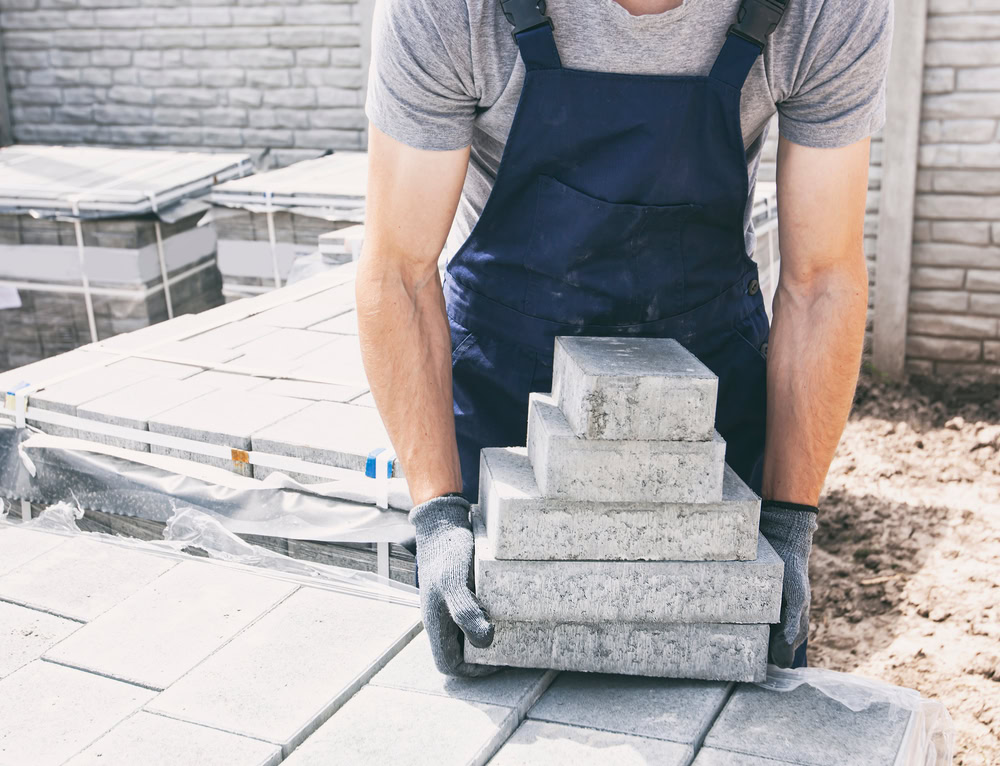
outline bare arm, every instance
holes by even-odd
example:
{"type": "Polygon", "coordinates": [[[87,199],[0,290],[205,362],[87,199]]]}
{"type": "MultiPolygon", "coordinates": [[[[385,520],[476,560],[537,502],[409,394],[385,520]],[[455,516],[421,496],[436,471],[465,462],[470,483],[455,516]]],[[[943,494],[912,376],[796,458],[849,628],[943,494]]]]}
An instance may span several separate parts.
{"type": "Polygon", "coordinates": [[[452,151],[424,151],[408,147],[369,125],[369,170],[365,238],[356,281],[358,324],[362,356],[373,397],[407,477],[414,505],[445,493],[461,491],[462,483],[454,427],[451,370],[451,341],[437,264],[456,210],[468,164],[469,148],[452,151]]]}
{"type": "Polygon", "coordinates": [[[869,139],[838,149],[808,148],[780,139],[777,171],[781,273],[775,298],[767,364],[767,431],[763,479],[763,497],[815,506],[850,410],[860,365],[867,308],[867,273],[863,250],[863,228],[868,179],[869,139]]]}

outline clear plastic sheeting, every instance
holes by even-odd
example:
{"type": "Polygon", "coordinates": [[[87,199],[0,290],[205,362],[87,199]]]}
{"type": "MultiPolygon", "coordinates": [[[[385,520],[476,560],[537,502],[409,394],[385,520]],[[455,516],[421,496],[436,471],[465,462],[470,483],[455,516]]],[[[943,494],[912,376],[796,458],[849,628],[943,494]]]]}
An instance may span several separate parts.
{"type": "MultiPolygon", "coordinates": [[[[373,597],[413,606],[418,603],[417,589],[412,586],[386,579],[372,573],[298,560],[244,541],[227,529],[217,518],[191,508],[180,508],[167,519],[162,540],[145,541],[97,532],[82,531],[75,523],[85,515],[83,509],[68,502],[59,502],[45,509],[35,518],[19,523],[17,527],[69,535],[83,535],[116,545],[168,555],[186,556],[189,549],[198,549],[216,561],[268,570],[293,578],[313,587],[322,587],[352,594],[373,597]]],[[[0,512],[0,524],[6,522],[6,509],[0,512]]]]}
{"type": "Polygon", "coordinates": [[[784,669],[768,665],[766,680],[755,685],[767,690],[777,692],[790,692],[805,683],[857,713],[875,704],[886,704],[910,713],[909,722],[896,758],[895,766],[952,766],[955,748],[955,728],[949,713],[941,702],[922,697],[916,690],[896,686],[880,681],[821,668],[784,669]]]}
{"type": "Polygon", "coordinates": [[[0,421],[0,496],[48,505],[66,501],[81,507],[166,523],[179,509],[190,508],[212,518],[231,533],[301,540],[349,543],[394,543],[413,548],[413,531],[405,512],[411,504],[404,479],[387,479],[389,509],[375,507],[377,482],[354,471],[344,471],[345,479],[305,486],[282,474],[272,474],[262,481],[243,477],[223,469],[166,456],[125,450],[82,440],[41,434],[29,428],[19,430],[0,421]]]}

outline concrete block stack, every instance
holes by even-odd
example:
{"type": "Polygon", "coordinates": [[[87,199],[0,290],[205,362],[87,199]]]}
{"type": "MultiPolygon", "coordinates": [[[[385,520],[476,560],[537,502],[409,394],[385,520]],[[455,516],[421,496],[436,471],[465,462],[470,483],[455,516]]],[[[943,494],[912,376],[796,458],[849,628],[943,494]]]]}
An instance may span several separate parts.
{"type": "Polygon", "coordinates": [[[480,505],[474,514],[476,590],[497,625],[493,646],[481,650],[466,644],[466,659],[476,663],[716,680],[760,681],[765,675],[769,623],[779,620],[782,562],[759,532],[759,499],[724,462],[725,442],[714,429],[718,378],[674,339],[556,338],[552,394],[531,394],[526,448],[485,449],[481,456],[480,505]]]}

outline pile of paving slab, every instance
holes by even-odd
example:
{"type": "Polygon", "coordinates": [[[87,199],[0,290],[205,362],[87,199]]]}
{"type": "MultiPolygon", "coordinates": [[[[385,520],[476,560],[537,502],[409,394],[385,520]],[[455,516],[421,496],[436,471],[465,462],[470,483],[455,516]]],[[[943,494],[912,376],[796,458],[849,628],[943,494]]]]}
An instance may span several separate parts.
{"type": "Polygon", "coordinates": [[[466,643],[466,659],[474,663],[714,680],[753,681],[765,678],[769,625],[779,620],[783,563],[759,532],[759,499],[725,462],[725,442],[714,429],[718,382],[716,376],[674,339],[566,337],[556,339],[552,393],[530,395],[526,448],[485,449],[481,455],[480,504],[474,513],[476,590],[496,624],[495,642],[483,650],[466,643]]]}

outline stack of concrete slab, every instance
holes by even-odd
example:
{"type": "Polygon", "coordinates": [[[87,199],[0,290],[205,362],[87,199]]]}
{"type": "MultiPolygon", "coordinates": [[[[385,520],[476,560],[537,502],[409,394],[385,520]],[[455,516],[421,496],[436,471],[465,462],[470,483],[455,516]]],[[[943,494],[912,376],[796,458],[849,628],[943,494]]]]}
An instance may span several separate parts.
{"type": "MultiPolygon", "coordinates": [[[[219,238],[219,262],[227,297],[236,298],[262,292],[284,284],[296,258],[316,252],[319,236],[363,222],[367,180],[367,154],[362,152],[337,152],[328,156],[300,162],[283,168],[220,184],[212,190],[211,200],[216,206],[213,217],[219,238]]],[[[350,253],[341,250],[340,260],[350,260],[350,253]]]]}
{"type": "Polygon", "coordinates": [[[476,663],[717,680],[761,680],[765,674],[769,624],[778,621],[783,564],[759,531],[759,499],[724,462],[725,443],[714,429],[717,377],[674,339],[556,338],[552,394],[530,395],[527,448],[486,449],[482,454],[479,509],[475,515],[475,588],[497,625],[495,642],[485,650],[466,645],[467,659],[476,663]]]}
{"type": "Polygon", "coordinates": [[[166,271],[173,315],[200,311],[221,303],[221,278],[216,265],[216,240],[213,228],[198,225],[209,205],[194,198],[207,194],[214,182],[252,172],[249,156],[236,154],[207,154],[86,147],[53,147],[20,145],[0,149],[0,285],[17,298],[0,311],[0,369],[15,368],[93,341],[86,301],[89,292],[98,340],[169,318],[162,273],[166,271]]]}

